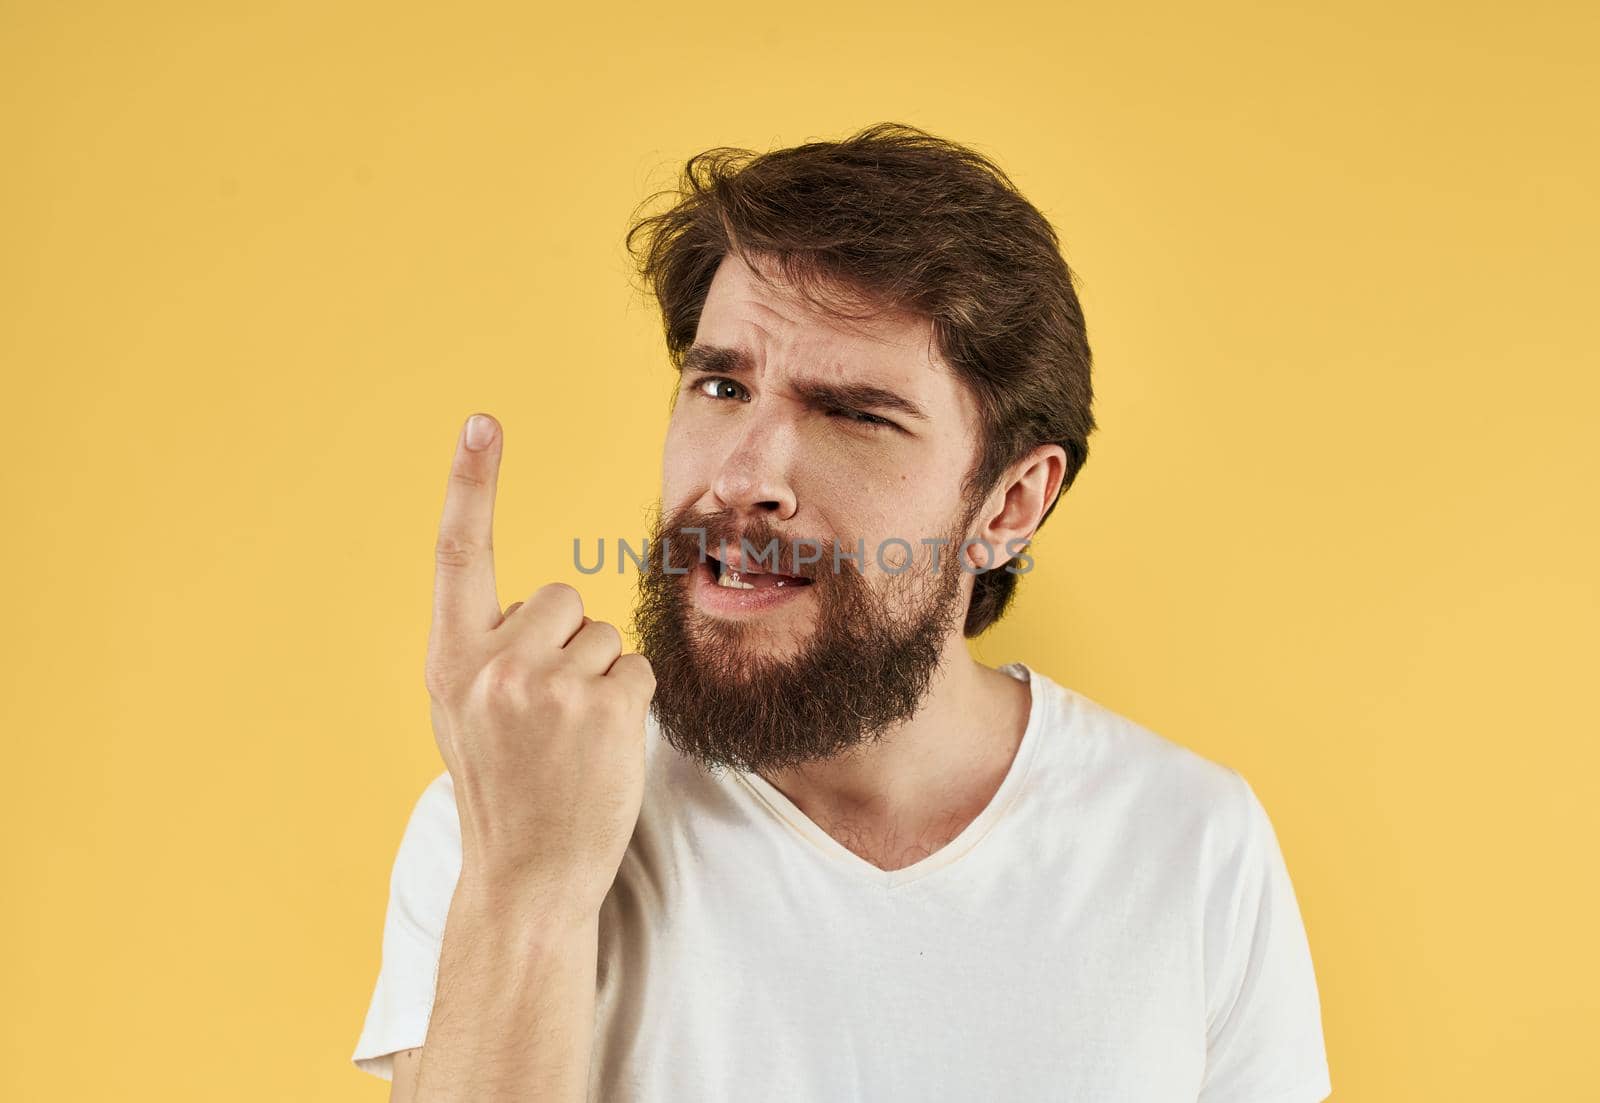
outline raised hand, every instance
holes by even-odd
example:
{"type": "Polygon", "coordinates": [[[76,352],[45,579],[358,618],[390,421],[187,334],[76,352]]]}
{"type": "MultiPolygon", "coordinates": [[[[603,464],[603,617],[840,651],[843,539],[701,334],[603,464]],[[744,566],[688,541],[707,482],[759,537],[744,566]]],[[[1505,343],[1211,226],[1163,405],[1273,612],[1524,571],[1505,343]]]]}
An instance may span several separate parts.
{"type": "Polygon", "coordinates": [[[644,720],[656,683],[646,658],[622,651],[622,637],[613,625],[586,617],[578,590],[563,583],[549,583],[502,613],[497,595],[492,546],[493,509],[504,435],[495,419],[476,413],[457,440],[436,544],[434,600],[425,671],[436,741],[452,780],[462,829],[463,879],[558,909],[576,920],[595,915],[616,874],[639,813],[643,784],[644,720]]]}

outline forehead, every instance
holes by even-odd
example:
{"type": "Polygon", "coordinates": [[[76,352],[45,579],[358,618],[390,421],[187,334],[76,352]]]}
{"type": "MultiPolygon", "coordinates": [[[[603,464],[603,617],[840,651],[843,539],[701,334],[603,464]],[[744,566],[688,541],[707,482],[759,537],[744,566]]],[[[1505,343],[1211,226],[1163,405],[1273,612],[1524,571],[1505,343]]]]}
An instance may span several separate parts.
{"type": "Polygon", "coordinates": [[[717,268],[700,315],[695,344],[742,348],[753,356],[758,375],[871,383],[898,390],[965,428],[976,410],[964,388],[939,353],[933,338],[931,319],[904,311],[884,311],[863,319],[842,319],[806,301],[768,260],[755,258],[767,280],[761,279],[740,256],[728,254],[717,268]]]}

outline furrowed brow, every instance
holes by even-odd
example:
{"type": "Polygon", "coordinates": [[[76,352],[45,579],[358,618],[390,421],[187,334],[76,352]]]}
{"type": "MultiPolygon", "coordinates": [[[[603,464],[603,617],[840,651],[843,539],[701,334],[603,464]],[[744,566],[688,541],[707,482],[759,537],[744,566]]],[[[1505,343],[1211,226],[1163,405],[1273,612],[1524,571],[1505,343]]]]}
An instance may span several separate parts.
{"type": "MultiPolygon", "coordinates": [[[[929,421],[929,415],[916,403],[894,391],[870,383],[842,383],[817,380],[800,380],[793,387],[809,405],[824,409],[876,409],[895,412],[919,421],[929,421]]],[[[745,349],[721,346],[696,344],[685,351],[679,373],[699,372],[724,375],[737,375],[749,372],[753,367],[753,358],[745,349]]]]}
{"type": "Polygon", "coordinates": [[[818,381],[801,381],[795,384],[795,389],[810,404],[823,409],[873,409],[896,412],[920,421],[928,421],[928,416],[920,406],[896,392],[872,384],[860,383],[838,383],[818,381]]]}

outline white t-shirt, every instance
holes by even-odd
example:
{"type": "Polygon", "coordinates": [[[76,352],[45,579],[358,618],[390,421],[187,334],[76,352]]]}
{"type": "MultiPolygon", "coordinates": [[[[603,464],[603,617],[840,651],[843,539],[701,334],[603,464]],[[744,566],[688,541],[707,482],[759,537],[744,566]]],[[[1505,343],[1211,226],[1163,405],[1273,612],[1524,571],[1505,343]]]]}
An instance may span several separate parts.
{"type": "MultiPolygon", "coordinates": [[[[759,775],[731,770],[708,772],[667,745],[652,718],[647,725],[646,780],[639,822],[601,913],[591,1099],[600,1103],[705,1103],[889,1101],[1072,1101],[1076,1103],[1318,1103],[1331,1093],[1312,959],[1295,896],[1268,816],[1242,775],[1175,744],[1018,662],[1001,669],[1031,685],[1027,728],[1009,772],[986,808],[950,843],[909,867],[883,872],[837,842],[759,775]]],[[[461,863],[459,826],[450,776],[444,772],[420,795],[394,863],[377,983],[353,1060],[368,1072],[391,1079],[391,1053],[425,1043],[445,919],[461,863]]]]}

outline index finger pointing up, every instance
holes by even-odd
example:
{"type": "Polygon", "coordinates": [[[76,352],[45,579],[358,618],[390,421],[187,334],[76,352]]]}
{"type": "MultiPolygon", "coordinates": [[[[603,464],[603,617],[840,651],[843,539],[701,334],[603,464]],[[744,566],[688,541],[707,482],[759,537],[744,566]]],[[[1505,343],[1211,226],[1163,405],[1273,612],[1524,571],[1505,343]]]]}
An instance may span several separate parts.
{"type": "Polygon", "coordinates": [[[492,521],[498,471],[501,457],[503,436],[496,420],[485,414],[474,414],[465,424],[456,444],[435,549],[434,626],[449,642],[492,630],[501,618],[493,562],[492,521]]]}

